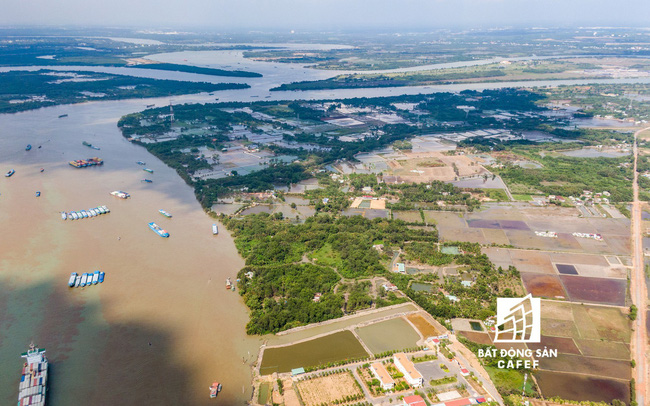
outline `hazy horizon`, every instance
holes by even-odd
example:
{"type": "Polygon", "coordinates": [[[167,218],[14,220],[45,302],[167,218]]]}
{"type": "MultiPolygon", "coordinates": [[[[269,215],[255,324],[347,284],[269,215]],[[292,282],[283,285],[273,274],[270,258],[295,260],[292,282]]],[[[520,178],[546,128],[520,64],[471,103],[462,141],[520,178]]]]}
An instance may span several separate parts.
{"type": "Polygon", "coordinates": [[[311,31],[320,30],[381,30],[422,31],[446,28],[535,27],[599,26],[604,27],[650,27],[647,16],[650,12],[650,1],[630,0],[613,7],[611,1],[601,0],[528,0],[331,0],[325,1],[271,0],[241,0],[234,2],[219,0],[188,0],[183,2],[159,0],[144,0],[136,1],[114,0],[110,2],[67,0],[52,2],[48,0],[34,0],[4,4],[0,27],[78,27],[166,29],[236,30],[281,30],[311,31]]]}

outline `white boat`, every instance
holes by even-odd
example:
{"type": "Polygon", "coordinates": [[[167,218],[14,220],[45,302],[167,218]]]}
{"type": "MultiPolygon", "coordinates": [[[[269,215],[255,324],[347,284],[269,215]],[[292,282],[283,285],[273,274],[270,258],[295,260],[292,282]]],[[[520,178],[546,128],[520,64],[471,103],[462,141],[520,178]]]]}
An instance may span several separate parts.
{"type": "Polygon", "coordinates": [[[111,195],[124,199],[126,199],[130,197],[130,194],[126,192],[118,190],[117,190],[110,193],[111,195]]]}
{"type": "Polygon", "coordinates": [[[79,275],[77,275],[75,281],[74,287],[78,287],[80,286],[81,278],[83,278],[79,275]]]}
{"type": "Polygon", "coordinates": [[[62,212],[61,215],[62,219],[65,220],[67,219],[67,216],[65,212],[62,212]]]}
{"type": "Polygon", "coordinates": [[[106,207],[108,206],[103,205],[105,206],[100,206],[107,212],[105,213],[110,213],[110,210],[106,207]]]}
{"type": "Polygon", "coordinates": [[[88,276],[86,273],[83,273],[81,279],[81,281],[80,286],[83,287],[87,284],[87,280],[88,276]]]}
{"type": "Polygon", "coordinates": [[[214,224],[213,223],[212,228],[213,235],[217,235],[218,233],[218,228],[216,224],[214,224]]]}
{"type": "Polygon", "coordinates": [[[100,206],[95,209],[98,210],[100,214],[104,214],[107,212],[100,206]]]}
{"type": "Polygon", "coordinates": [[[92,280],[92,284],[94,285],[98,283],[99,279],[99,271],[95,271],[93,274],[92,280]]]}
{"type": "Polygon", "coordinates": [[[76,212],[72,212],[70,213],[73,220],[79,219],[78,218],[78,216],[76,212]]]}
{"type": "Polygon", "coordinates": [[[77,276],[77,274],[76,272],[72,272],[70,277],[68,285],[71,287],[74,287],[77,276]]]}
{"type": "Polygon", "coordinates": [[[96,216],[96,212],[92,209],[88,209],[87,212],[88,212],[90,217],[94,217],[96,216]]]}

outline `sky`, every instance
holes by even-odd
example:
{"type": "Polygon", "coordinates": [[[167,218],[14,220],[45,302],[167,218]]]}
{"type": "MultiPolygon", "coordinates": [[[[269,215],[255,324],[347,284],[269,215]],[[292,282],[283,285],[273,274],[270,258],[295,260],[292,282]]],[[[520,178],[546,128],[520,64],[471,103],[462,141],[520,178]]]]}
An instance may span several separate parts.
{"type": "Polygon", "coordinates": [[[206,28],[216,30],[301,30],[305,31],[369,29],[428,30],[440,28],[517,26],[521,27],[542,26],[547,27],[570,26],[619,26],[650,27],[650,0],[228,0],[3,0],[0,15],[0,26],[116,26],[134,28],[206,28]]]}

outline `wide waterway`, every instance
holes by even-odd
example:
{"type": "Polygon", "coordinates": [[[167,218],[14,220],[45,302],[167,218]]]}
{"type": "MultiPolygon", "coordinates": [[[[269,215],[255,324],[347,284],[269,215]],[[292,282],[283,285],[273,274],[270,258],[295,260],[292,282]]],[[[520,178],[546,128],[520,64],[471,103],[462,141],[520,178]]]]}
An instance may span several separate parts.
{"type": "MultiPolygon", "coordinates": [[[[167,105],[170,98],[97,102],[53,107],[10,115],[0,115],[0,174],[15,168],[15,176],[0,179],[0,404],[13,404],[17,396],[18,378],[22,360],[18,356],[31,341],[46,348],[51,362],[49,405],[208,404],[208,386],[217,379],[225,389],[219,396],[221,404],[241,404],[250,398],[250,362],[254,362],[261,339],[244,335],[248,314],[238,294],[224,290],[224,278],[234,276],[243,263],[223,226],[218,237],[211,236],[211,220],[196,201],[192,190],[168,167],[122,137],[115,125],[120,116],[143,109],[147,104],[167,105]],[[92,272],[97,268],[107,273],[103,284],[82,289],[68,289],[67,282],[70,272],[92,272]],[[62,221],[59,212],[84,209],[107,204],[112,213],[79,221],[62,221]],[[96,156],[106,160],[103,166],[74,170],[66,161],[96,156]],[[146,225],[154,220],[170,232],[170,239],[159,238],[146,225]],[[132,194],[130,200],[118,200],[108,193],[119,188],[132,194]],[[143,172],[137,161],[144,160],[155,174],[143,172]],[[81,145],[83,140],[102,147],[99,152],[81,145]],[[172,220],[160,216],[158,208],[174,214],[172,220]],[[145,177],[155,180],[152,184],[140,182],[145,177]],[[27,144],[35,146],[30,152],[24,151],[27,144]]],[[[516,86],[544,86],[561,84],[650,82],[644,79],[531,82],[302,92],[268,92],[269,88],[286,82],[328,77],[334,73],[274,63],[245,61],[237,51],[200,51],[157,57],[161,60],[235,69],[248,69],[265,74],[264,78],[227,78],[184,73],[137,70],[143,76],[187,80],[250,82],[251,89],[172,97],[175,103],[190,102],[263,100],[336,98],[426,93],[516,86]]],[[[125,68],[76,67],[72,69],[132,71],[125,68]]]]}
{"type": "Polygon", "coordinates": [[[209,404],[208,388],[215,379],[223,384],[220,404],[241,404],[250,397],[250,368],[245,362],[254,362],[261,340],[245,335],[247,312],[238,294],[224,289],[226,276],[234,277],[243,264],[224,226],[217,237],[211,234],[211,220],[196,201],[192,191],[173,170],[123,138],[115,125],[121,115],[143,108],[142,101],[120,101],[61,106],[0,117],[0,167],[3,174],[11,168],[17,171],[11,178],[0,177],[0,405],[15,404],[22,360],[19,356],[31,341],[46,348],[51,362],[49,405],[155,405],[209,404]],[[97,269],[107,272],[105,283],[91,287],[71,289],[66,285],[70,272],[91,272],[97,269]],[[60,212],[85,209],[106,204],[112,212],[92,219],[62,221],[60,212]],[[104,166],[74,169],[66,161],[97,156],[104,158],[104,166]],[[172,234],[167,240],[156,235],[146,225],[153,220],[172,234]],[[117,189],[128,191],[133,197],[124,201],[108,194],[117,189]],[[155,174],[145,173],[137,161],[143,159],[155,174]],[[99,152],[82,145],[83,139],[102,148],[99,152]],[[174,214],[169,220],[157,212],[160,208],[174,214]],[[153,178],[154,183],[142,183],[142,178],[153,178]],[[24,151],[27,143],[34,145],[32,151],[24,151]],[[57,118],[67,112],[69,117],[57,118]]]}

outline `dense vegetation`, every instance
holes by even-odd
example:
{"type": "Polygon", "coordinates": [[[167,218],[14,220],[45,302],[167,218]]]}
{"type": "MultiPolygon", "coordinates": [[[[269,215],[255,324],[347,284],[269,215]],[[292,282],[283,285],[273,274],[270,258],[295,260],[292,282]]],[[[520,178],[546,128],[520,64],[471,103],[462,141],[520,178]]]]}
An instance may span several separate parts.
{"type": "Polygon", "coordinates": [[[440,266],[453,263],[457,266],[458,274],[441,277],[436,274],[423,274],[413,275],[391,274],[390,279],[394,283],[412,299],[432,315],[442,322],[446,320],[459,317],[468,318],[484,319],[495,314],[496,310],[496,296],[505,297],[517,296],[524,292],[519,279],[519,273],[513,266],[506,270],[500,268],[496,268],[486,255],[481,253],[479,244],[458,242],[444,244],[457,246],[461,252],[457,255],[439,253],[435,247],[427,246],[414,241],[405,245],[406,259],[426,264],[440,266]],[[411,282],[420,282],[432,284],[432,289],[428,292],[411,290],[411,282]],[[463,285],[462,281],[472,282],[469,287],[463,285]],[[448,295],[455,297],[457,301],[450,299],[448,295]]]}
{"type": "Polygon", "coordinates": [[[250,87],[245,84],[232,84],[228,83],[216,84],[200,82],[187,82],[141,78],[117,75],[86,72],[58,72],[46,70],[36,71],[11,71],[0,74],[0,113],[10,113],[54,105],[77,103],[92,100],[110,100],[130,98],[139,98],[156,97],[230,89],[240,89],[250,87]],[[85,81],[74,81],[69,79],[82,76],[85,81]]]}
{"type": "Polygon", "coordinates": [[[381,219],[369,220],[359,216],[337,218],[329,215],[319,215],[308,218],[304,224],[293,224],[279,215],[258,214],[237,218],[221,218],[233,234],[237,248],[246,261],[246,267],[239,272],[240,292],[251,311],[251,319],[248,325],[248,334],[260,334],[279,331],[300,325],[338,317],[343,314],[344,302],[347,307],[346,311],[352,311],[368,307],[367,285],[363,283],[342,285],[341,291],[334,294],[334,287],[341,278],[358,278],[387,273],[382,261],[387,260],[371,246],[378,242],[393,246],[402,246],[408,241],[436,243],[437,233],[431,230],[410,229],[404,221],[381,219]],[[319,302],[313,301],[316,292],[323,294],[319,302]],[[314,257],[311,262],[302,261],[305,255],[314,257]],[[349,293],[347,303],[342,299],[345,292],[349,293]],[[245,276],[249,272],[253,273],[252,279],[245,276]]]}
{"type": "Polygon", "coordinates": [[[515,165],[507,165],[502,168],[495,168],[496,172],[510,185],[513,192],[550,194],[564,196],[580,196],[583,190],[589,190],[595,192],[607,191],[611,193],[611,201],[615,202],[628,201],[632,200],[631,179],[631,169],[621,166],[621,163],[629,161],[629,157],[621,158],[577,158],[564,156],[550,157],[535,156],[535,160],[542,164],[543,168],[525,168],[515,165]]]}
{"type": "Polygon", "coordinates": [[[262,75],[256,72],[240,71],[232,71],[220,69],[200,67],[190,65],[186,65],[166,63],[153,63],[149,64],[143,64],[131,66],[135,68],[183,72],[217,76],[240,77],[245,77],[249,78],[254,77],[262,77],[262,75]]]}

